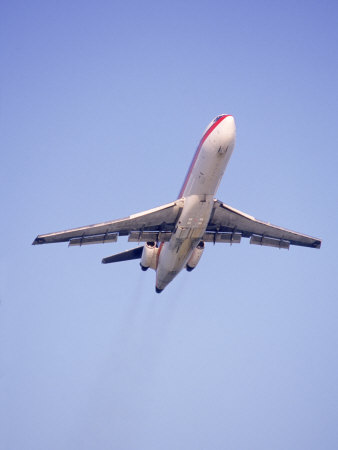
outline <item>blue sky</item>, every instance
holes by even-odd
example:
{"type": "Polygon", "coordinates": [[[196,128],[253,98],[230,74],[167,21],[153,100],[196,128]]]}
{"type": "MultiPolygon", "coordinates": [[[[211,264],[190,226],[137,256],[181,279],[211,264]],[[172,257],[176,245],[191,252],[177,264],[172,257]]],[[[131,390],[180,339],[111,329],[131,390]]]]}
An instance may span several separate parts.
{"type": "Polygon", "coordinates": [[[33,2],[4,2],[0,13],[1,89],[0,117],[2,241],[0,276],[0,447],[6,449],[201,449],[336,449],[338,443],[337,218],[337,102],[338,82],[336,1],[233,2],[107,2],[33,2]],[[140,272],[138,262],[103,266],[100,259],[133,246],[122,237],[119,243],[68,249],[66,244],[31,247],[35,235],[126,216],[175,200],[203,130],[215,116],[222,113],[234,114],[237,125],[237,144],[216,197],[260,219],[324,239],[321,251],[293,247],[288,251],[250,246],[245,239],[240,245],[208,246],[198,267],[191,273],[182,272],[159,297],[154,291],[154,272],[140,272]]]}

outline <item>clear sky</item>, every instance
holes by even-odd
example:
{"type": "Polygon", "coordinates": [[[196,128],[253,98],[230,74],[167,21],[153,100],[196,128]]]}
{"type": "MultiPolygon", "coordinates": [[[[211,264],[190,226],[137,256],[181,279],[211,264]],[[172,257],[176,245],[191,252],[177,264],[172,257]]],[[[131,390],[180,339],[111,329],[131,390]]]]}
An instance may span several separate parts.
{"type": "Polygon", "coordinates": [[[2,243],[0,261],[0,448],[5,450],[116,449],[212,450],[332,450],[338,448],[337,209],[338,3],[334,1],[170,1],[13,1],[2,2],[0,13],[0,118],[2,243]],[[234,114],[237,125],[237,144],[217,196],[221,200],[260,219],[324,239],[321,250],[292,247],[289,251],[251,246],[244,238],[240,245],[208,245],[199,266],[192,273],[182,272],[160,296],[154,293],[155,273],[140,271],[138,261],[103,266],[100,259],[133,246],[124,238],[113,244],[68,249],[66,244],[31,247],[35,235],[122,217],[175,200],[203,130],[220,113],[234,114]]]}

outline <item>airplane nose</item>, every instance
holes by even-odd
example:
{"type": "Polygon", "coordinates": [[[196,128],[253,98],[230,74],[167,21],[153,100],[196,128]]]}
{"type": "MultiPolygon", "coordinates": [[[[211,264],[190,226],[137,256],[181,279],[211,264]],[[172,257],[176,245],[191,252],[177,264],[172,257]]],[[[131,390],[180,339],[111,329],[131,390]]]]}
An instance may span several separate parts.
{"type": "Polygon", "coordinates": [[[234,118],[232,115],[228,115],[223,122],[223,126],[228,138],[234,139],[236,134],[236,127],[234,118]]]}
{"type": "Polygon", "coordinates": [[[231,115],[227,115],[226,119],[225,117],[225,121],[230,127],[230,125],[235,126],[235,121],[233,116],[231,115]]]}

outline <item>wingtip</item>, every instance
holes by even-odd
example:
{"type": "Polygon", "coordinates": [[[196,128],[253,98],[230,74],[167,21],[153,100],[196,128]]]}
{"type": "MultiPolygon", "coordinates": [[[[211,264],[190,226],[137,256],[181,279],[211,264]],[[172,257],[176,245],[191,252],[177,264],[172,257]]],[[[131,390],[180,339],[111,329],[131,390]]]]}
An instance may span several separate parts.
{"type": "Polygon", "coordinates": [[[314,245],[315,248],[320,249],[321,247],[321,243],[323,242],[319,240],[315,242],[314,245]]]}
{"type": "Polygon", "coordinates": [[[45,242],[44,239],[38,236],[37,236],[33,242],[32,241],[32,245],[36,245],[43,244],[45,242]]]}

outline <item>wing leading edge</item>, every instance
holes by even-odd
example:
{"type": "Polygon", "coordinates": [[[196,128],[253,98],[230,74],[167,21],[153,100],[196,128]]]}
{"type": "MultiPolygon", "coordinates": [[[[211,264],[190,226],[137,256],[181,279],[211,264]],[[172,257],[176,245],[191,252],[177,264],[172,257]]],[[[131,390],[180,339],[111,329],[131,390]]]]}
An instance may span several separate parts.
{"type": "Polygon", "coordinates": [[[178,199],[177,201],[121,219],[67,230],[43,235],[38,235],[33,242],[33,245],[62,242],[66,242],[70,241],[70,245],[81,245],[90,243],[109,242],[116,241],[117,235],[122,236],[128,235],[132,232],[171,232],[174,228],[183,207],[183,199],[178,199]]]}
{"type": "Polygon", "coordinates": [[[255,244],[273,246],[281,248],[288,248],[289,245],[295,245],[316,248],[320,248],[321,244],[321,240],[317,238],[312,237],[292,231],[260,221],[249,215],[231,207],[218,200],[215,200],[214,207],[206,231],[216,233],[233,233],[240,234],[244,237],[251,238],[250,243],[255,244]]]}

